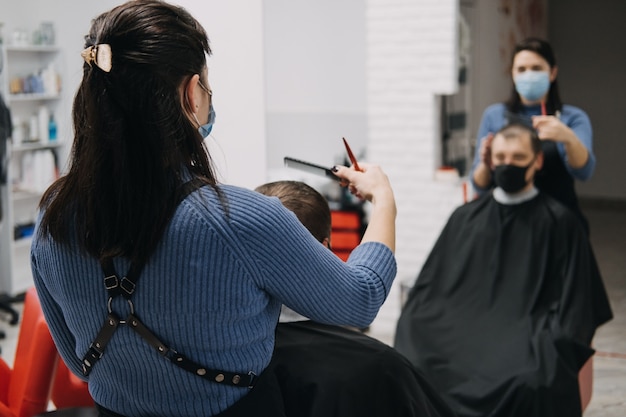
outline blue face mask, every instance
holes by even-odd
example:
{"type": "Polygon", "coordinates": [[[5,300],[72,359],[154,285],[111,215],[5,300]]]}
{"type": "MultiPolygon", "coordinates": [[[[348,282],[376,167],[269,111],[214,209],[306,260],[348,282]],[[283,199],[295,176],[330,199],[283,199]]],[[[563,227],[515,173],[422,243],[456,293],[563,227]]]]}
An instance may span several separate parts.
{"type": "Polygon", "coordinates": [[[516,90],[526,101],[535,102],[543,98],[550,88],[550,84],[549,73],[546,71],[525,71],[525,72],[515,75],[514,80],[516,90]]]}
{"type": "Polygon", "coordinates": [[[198,127],[198,131],[202,136],[205,139],[209,136],[212,130],[213,125],[215,121],[216,115],[212,103],[210,106],[208,119],[207,123],[198,127]]]}

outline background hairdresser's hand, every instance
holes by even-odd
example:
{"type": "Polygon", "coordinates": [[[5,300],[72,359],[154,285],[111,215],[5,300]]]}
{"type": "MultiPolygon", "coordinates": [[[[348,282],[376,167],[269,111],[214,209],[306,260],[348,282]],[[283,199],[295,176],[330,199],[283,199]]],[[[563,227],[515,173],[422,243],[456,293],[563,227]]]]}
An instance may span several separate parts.
{"type": "Polygon", "coordinates": [[[491,146],[494,134],[490,132],[480,140],[479,153],[479,162],[476,166],[472,174],[474,185],[480,189],[485,189],[491,185],[492,179],[492,175],[491,146]]]}
{"type": "Polygon", "coordinates": [[[362,171],[357,171],[352,168],[337,165],[333,169],[335,175],[345,180],[341,183],[347,185],[351,193],[358,197],[376,204],[377,201],[390,199],[394,202],[393,192],[388,177],[378,165],[363,163],[358,163],[362,171]]]}
{"type": "Polygon", "coordinates": [[[582,168],[589,161],[589,151],[577,136],[575,132],[561,121],[558,117],[552,116],[533,116],[533,125],[538,133],[539,139],[544,140],[552,140],[564,144],[567,160],[567,164],[574,169],[582,168]]]}
{"type": "Polygon", "coordinates": [[[493,133],[490,133],[486,136],[485,136],[481,143],[479,153],[480,151],[480,161],[485,164],[486,167],[489,168],[491,167],[491,145],[494,135],[493,133]]]}
{"type": "Polygon", "coordinates": [[[575,135],[573,131],[556,117],[551,115],[544,116],[533,116],[532,120],[533,126],[538,132],[539,139],[544,140],[552,140],[565,143],[571,140],[575,135]]]}

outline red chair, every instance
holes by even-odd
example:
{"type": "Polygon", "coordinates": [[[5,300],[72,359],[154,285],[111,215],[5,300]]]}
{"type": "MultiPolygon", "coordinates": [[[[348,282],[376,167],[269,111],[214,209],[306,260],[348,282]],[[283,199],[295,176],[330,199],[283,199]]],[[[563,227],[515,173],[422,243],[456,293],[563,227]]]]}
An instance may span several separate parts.
{"type": "Polygon", "coordinates": [[[94,407],[95,403],[89,393],[88,388],[88,384],[73,374],[68,368],[63,360],[59,358],[51,392],[51,399],[55,406],[59,409],[78,407],[94,407]]]}
{"type": "Polygon", "coordinates": [[[336,254],[340,258],[346,262],[352,250],[359,245],[361,238],[360,227],[361,229],[361,220],[357,212],[335,211],[331,211],[331,230],[330,243],[332,252],[336,254]]]}
{"type": "Polygon", "coordinates": [[[57,362],[58,354],[45,321],[35,289],[31,288],[27,291],[24,304],[24,310],[17,343],[13,369],[11,369],[5,361],[0,358],[0,417],[30,417],[45,412],[48,406],[53,375],[57,362]]]}

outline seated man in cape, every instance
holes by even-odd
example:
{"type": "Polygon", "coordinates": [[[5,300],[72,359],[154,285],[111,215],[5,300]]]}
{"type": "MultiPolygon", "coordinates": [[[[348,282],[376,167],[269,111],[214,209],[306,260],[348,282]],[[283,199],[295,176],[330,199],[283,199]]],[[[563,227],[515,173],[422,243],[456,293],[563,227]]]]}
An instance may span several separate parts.
{"type": "Polygon", "coordinates": [[[592,354],[591,341],[597,327],[613,317],[606,294],[585,230],[576,215],[551,198],[538,192],[532,179],[542,165],[541,143],[533,129],[521,124],[512,124],[499,131],[493,139],[491,157],[497,188],[490,194],[456,209],[441,233],[409,294],[397,326],[395,347],[423,373],[460,417],[548,417],[576,417],[582,414],[578,382],[578,372],[592,354]]]}
{"type": "MultiPolygon", "coordinates": [[[[422,375],[413,368],[409,361],[389,346],[356,330],[313,322],[289,309],[284,307],[276,332],[276,344],[272,361],[264,373],[271,372],[278,382],[284,405],[284,415],[291,417],[395,417],[453,417],[453,413],[422,375]]],[[[319,241],[330,249],[331,216],[326,199],[314,189],[302,182],[290,181],[279,181],[259,186],[256,190],[266,195],[278,197],[285,207],[294,212],[298,218],[319,241]]]]}

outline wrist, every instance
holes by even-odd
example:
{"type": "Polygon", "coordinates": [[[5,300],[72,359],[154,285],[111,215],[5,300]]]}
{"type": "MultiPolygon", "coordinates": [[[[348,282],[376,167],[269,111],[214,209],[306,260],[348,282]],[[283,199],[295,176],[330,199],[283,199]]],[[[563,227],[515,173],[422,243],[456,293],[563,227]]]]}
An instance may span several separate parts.
{"type": "Polygon", "coordinates": [[[564,125],[564,128],[561,141],[565,144],[564,145],[569,147],[575,145],[579,142],[578,138],[572,129],[567,126],[564,125]]]}
{"type": "Polygon", "coordinates": [[[491,181],[492,174],[491,173],[491,169],[485,162],[481,161],[476,167],[473,173],[473,180],[476,185],[480,187],[485,188],[491,181]]]}
{"type": "Polygon", "coordinates": [[[382,191],[373,195],[371,200],[374,210],[379,211],[385,211],[391,213],[395,218],[397,211],[395,199],[393,193],[390,189],[388,190],[382,191]]]}

